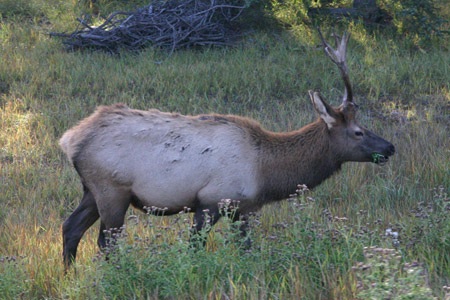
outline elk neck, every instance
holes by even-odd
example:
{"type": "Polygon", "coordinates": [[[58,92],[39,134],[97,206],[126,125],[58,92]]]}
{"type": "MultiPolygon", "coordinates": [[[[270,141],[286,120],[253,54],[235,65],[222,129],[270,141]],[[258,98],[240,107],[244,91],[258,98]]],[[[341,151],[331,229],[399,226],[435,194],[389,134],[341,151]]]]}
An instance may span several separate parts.
{"type": "Polygon", "coordinates": [[[262,191],[260,197],[260,201],[266,202],[283,199],[294,193],[298,184],[305,184],[310,190],[318,185],[341,168],[342,163],[335,155],[331,149],[331,143],[328,130],[326,124],[320,118],[315,122],[310,124],[296,131],[282,133],[266,132],[266,137],[260,139],[259,152],[259,173],[261,177],[262,191]]]}

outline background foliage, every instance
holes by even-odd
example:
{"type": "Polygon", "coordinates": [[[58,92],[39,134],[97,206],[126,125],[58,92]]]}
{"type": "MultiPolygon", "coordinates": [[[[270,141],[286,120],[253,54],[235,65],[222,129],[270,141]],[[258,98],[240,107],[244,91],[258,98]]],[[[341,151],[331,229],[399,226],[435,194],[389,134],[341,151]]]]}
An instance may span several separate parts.
{"type": "MultiPolygon", "coordinates": [[[[122,52],[120,56],[97,52],[66,52],[60,40],[49,38],[48,32],[73,31],[77,24],[76,18],[88,12],[94,24],[113,11],[141,6],[142,1],[96,1],[97,9],[83,1],[62,0],[0,1],[0,298],[5,299],[287,299],[363,299],[368,297],[399,296],[445,298],[450,276],[450,224],[449,220],[450,162],[450,67],[448,36],[425,30],[425,36],[399,25],[402,17],[393,16],[392,27],[372,27],[362,22],[327,18],[310,19],[307,13],[308,3],[291,1],[260,4],[267,17],[248,23],[244,37],[235,47],[180,51],[167,58],[167,52],[149,48],[138,53],[122,52]],[[388,165],[381,167],[370,164],[347,163],[341,172],[312,191],[301,191],[290,200],[269,205],[252,217],[251,231],[254,247],[248,250],[242,249],[234,231],[224,219],[209,236],[207,248],[192,254],[186,238],[192,216],[154,217],[129,210],[125,235],[110,262],[105,262],[97,252],[97,223],[91,228],[81,242],[76,270],[63,276],[61,224],[79,203],[82,192],[78,177],[58,147],[57,141],[63,132],[91,113],[97,105],[123,102],[134,108],[152,108],[189,114],[214,112],[238,114],[256,119],[266,128],[276,131],[295,130],[317,118],[307,95],[308,89],[319,90],[332,105],[340,105],[342,82],[335,67],[317,46],[320,42],[314,24],[325,30],[336,24],[338,32],[347,27],[352,34],[349,50],[349,68],[362,124],[395,144],[397,153],[388,165]],[[259,26],[250,33],[251,23],[259,26]],[[371,254],[370,248],[383,249],[371,254]],[[410,292],[398,296],[397,290],[410,292]]],[[[445,1],[430,2],[437,17],[447,21],[450,13],[445,1]]],[[[389,12],[406,10],[397,2],[384,2],[389,12]]],[[[341,3],[310,2],[313,7],[336,7],[341,3]]],[[[442,32],[449,29],[447,23],[432,24],[442,32]]]]}

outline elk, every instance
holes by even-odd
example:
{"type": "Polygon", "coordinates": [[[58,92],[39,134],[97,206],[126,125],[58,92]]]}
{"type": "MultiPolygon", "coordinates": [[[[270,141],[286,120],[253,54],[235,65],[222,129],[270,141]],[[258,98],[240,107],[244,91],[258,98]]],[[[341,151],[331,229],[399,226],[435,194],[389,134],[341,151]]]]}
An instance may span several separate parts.
{"type": "MultiPolygon", "coordinates": [[[[319,30],[326,55],[339,67],[345,86],[342,104],[336,108],[327,104],[319,92],[309,91],[309,95],[319,116],[316,121],[296,131],[279,133],[266,130],[256,121],[235,115],[210,114],[191,116],[163,112],[153,109],[146,111],[131,109],[123,104],[98,107],[94,113],[66,132],[60,140],[60,145],[81,178],[84,194],[80,204],[63,224],[63,256],[66,267],[74,262],[79,242],[86,230],[100,217],[101,222],[98,244],[101,249],[108,245],[104,230],[117,231],[124,223],[125,213],[130,205],[142,210],[146,207],[165,207],[165,215],[177,213],[187,208],[194,213],[193,235],[203,228],[206,218],[211,219],[211,226],[220,219],[219,202],[223,199],[239,200],[239,209],[233,216],[233,221],[244,218],[248,213],[256,211],[269,202],[284,199],[294,192],[299,184],[304,184],[309,188],[313,188],[338,171],[346,161],[384,163],[396,151],[392,144],[359,125],[355,117],[357,107],[354,103],[346,59],[346,49],[350,34],[346,31],[341,38],[334,34],[336,48],[330,47],[319,30]]],[[[245,221],[241,229],[245,235],[245,221]]]]}

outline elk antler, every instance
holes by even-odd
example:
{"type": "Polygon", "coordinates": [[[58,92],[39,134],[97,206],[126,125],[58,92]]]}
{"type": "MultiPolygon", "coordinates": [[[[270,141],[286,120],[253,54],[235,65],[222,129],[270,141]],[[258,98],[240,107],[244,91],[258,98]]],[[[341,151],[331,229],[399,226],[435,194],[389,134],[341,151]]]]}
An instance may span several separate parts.
{"type": "Polygon", "coordinates": [[[345,109],[348,105],[350,103],[354,104],[353,100],[353,96],[348,70],[346,56],[346,48],[351,34],[346,31],[344,33],[341,40],[339,42],[339,37],[333,29],[333,34],[335,41],[335,45],[336,49],[330,46],[325,40],[319,28],[318,27],[318,31],[322,40],[325,54],[337,65],[341,72],[344,81],[345,87],[345,92],[342,104],[345,109]]]}

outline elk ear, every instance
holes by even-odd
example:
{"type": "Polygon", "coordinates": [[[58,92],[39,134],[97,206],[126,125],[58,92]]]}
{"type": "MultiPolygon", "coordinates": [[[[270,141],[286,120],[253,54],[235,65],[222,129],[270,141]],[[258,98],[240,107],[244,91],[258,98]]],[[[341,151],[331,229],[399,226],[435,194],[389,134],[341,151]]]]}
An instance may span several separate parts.
{"type": "Polygon", "coordinates": [[[327,104],[322,98],[319,92],[314,92],[310,90],[308,92],[316,110],[321,118],[324,120],[330,130],[336,122],[336,113],[335,113],[332,107],[327,104]]]}

